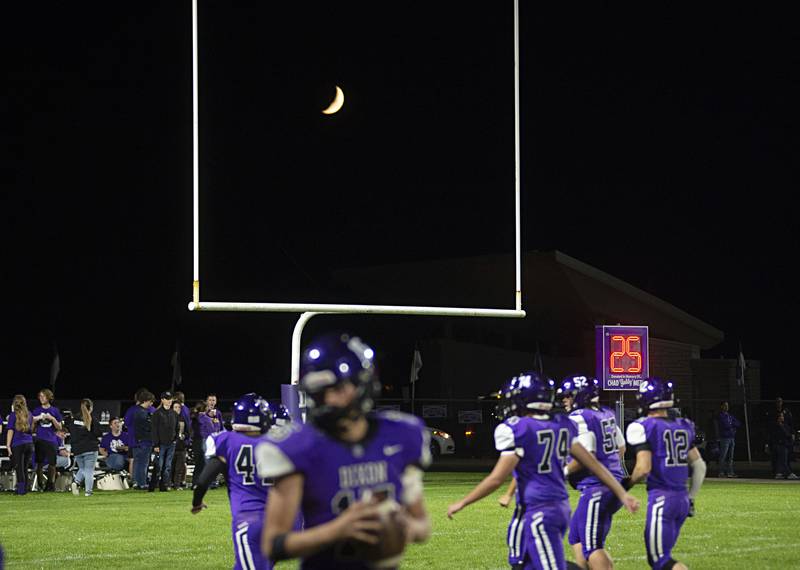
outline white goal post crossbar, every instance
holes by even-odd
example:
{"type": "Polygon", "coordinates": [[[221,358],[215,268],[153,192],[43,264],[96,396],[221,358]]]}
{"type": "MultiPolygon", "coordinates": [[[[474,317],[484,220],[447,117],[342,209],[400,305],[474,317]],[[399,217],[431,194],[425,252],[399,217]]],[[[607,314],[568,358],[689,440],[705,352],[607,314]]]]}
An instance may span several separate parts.
{"type": "Polygon", "coordinates": [[[470,317],[522,318],[527,315],[522,308],[521,271],[520,175],[519,24],[518,9],[520,0],[514,0],[514,79],[515,101],[515,230],[515,309],[383,305],[299,303],[241,302],[218,302],[200,301],[199,245],[199,118],[197,0],[192,0],[193,104],[193,299],[188,305],[189,311],[238,312],[284,312],[301,313],[293,334],[292,347],[292,369],[291,384],[299,383],[299,363],[300,343],[303,327],[310,318],[319,314],[362,314],[470,317]]]}

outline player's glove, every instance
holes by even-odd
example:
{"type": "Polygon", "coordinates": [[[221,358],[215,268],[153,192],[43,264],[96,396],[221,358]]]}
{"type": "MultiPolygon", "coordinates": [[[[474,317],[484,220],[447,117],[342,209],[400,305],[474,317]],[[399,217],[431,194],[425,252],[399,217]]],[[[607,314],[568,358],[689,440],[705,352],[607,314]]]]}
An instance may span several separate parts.
{"type": "Polygon", "coordinates": [[[690,498],[690,503],[687,517],[694,517],[696,513],[695,508],[694,500],[690,498]]]}
{"type": "Polygon", "coordinates": [[[620,481],[621,486],[623,487],[625,491],[626,491],[630,490],[633,486],[633,484],[630,476],[626,476],[628,477],[623,477],[620,481]]]}

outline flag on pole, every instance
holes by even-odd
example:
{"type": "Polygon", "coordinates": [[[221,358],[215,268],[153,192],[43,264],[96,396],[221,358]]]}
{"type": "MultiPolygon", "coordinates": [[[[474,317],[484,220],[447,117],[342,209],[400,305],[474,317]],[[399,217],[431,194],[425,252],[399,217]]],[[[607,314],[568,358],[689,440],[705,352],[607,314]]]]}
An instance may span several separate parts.
{"type": "Polygon", "coordinates": [[[422,367],[422,361],[421,354],[418,348],[415,347],[412,361],[410,375],[410,383],[414,383],[418,380],[419,376],[419,372],[422,367]]]}
{"type": "Polygon", "coordinates": [[[54,355],[51,363],[50,372],[50,387],[51,391],[55,391],[55,386],[58,375],[60,371],[60,357],[58,352],[57,345],[54,344],[54,355]]]}
{"type": "Polygon", "coordinates": [[[537,370],[541,375],[543,372],[543,364],[538,339],[536,342],[536,351],[534,355],[534,360],[533,365],[535,370],[537,370]]]}
{"type": "Polygon", "coordinates": [[[176,386],[180,386],[182,379],[181,366],[179,349],[176,345],[176,349],[172,356],[171,360],[172,370],[172,384],[173,388],[176,386]]]}
{"type": "Polygon", "coordinates": [[[746,362],[742,352],[741,342],[739,345],[739,351],[737,369],[737,383],[739,386],[743,386],[744,382],[746,366],[746,362]]]}

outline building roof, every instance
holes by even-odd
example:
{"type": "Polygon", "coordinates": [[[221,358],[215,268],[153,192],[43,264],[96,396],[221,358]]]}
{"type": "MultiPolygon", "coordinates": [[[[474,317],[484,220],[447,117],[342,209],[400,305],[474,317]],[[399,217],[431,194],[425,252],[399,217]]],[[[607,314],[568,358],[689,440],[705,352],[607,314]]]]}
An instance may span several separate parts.
{"type": "MultiPolygon", "coordinates": [[[[533,251],[522,254],[522,285],[523,307],[528,313],[526,323],[536,330],[538,338],[557,340],[582,331],[592,333],[594,325],[609,324],[648,325],[651,336],[696,345],[703,349],[712,348],[724,339],[723,332],[667,302],[605,272],[559,251],[533,251]]],[[[487,308],[515,308],[515,273],[513,256],[504,254],[352,268],[335,273],[335,281],[355,294],[354,303],[398,304],[487,308]]]]}

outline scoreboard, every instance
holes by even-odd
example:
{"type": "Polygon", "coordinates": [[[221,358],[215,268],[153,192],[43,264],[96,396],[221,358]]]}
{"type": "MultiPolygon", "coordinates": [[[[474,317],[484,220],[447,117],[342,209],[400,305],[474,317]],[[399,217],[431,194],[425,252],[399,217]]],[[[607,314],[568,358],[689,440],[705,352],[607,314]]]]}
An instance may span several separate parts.
{"type": "Polygon", "coordinates": [[[603,390],[636,390],[641,382],[649,376],[649,359],[648,326],[606,326],[596,326],[596,362],[597,376],[601,381],[603,390]]]}

